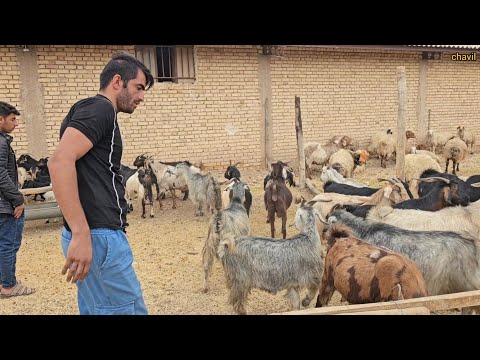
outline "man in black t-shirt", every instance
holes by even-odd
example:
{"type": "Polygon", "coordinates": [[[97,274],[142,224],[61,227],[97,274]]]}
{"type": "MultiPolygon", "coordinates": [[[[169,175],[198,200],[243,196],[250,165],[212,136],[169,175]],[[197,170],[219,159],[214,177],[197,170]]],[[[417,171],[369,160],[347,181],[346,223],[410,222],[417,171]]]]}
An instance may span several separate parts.
{"type": "Polygon", "coordinates": [[[113,56],[100,75],[100,91],[96,96],[81,100],[73,105],[60,127],[60,142],[48,164],[55,196],[64,216],[64,227],[62,231],[62,246],[66,259],[62,274],[67,274],[67,280],[77,284],[78,292],[78,303],[80,314],[147,314],[140,284],[132,267],[133,255],[125,233],[127,207],[124,195],[125,190],[119,172],[122,153],[122,141],[117,119],[117,112],[132,113],[140,102],[144,100],[144,92],[153,85],[153,78],[149,70],[135,58],[125,53],[121,53],[113,56]]]}

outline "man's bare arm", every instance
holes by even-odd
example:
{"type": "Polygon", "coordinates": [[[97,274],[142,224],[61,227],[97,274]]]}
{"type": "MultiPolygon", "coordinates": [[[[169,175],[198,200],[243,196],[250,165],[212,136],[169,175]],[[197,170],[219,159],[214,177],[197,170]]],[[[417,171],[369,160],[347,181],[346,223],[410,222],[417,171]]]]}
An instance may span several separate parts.
{"type": "Polygon", "coordinates": [[[72,232],[72,239],[68,250],[66,262],[62,272],[64,275],[69,268],[71,270],[67,276],[67,281],[71,281],[82,280],[88,273],[92,257],[90,229],[80,202],[77,181],[77,174],[75,165],[76,161],[85,155],[93,146],[92,142],[80,131],[69,126],[65,131],[56,150],[51,158],[48,162],[48,166],[51,178],[54,195],[65,218],[72,232]]]}

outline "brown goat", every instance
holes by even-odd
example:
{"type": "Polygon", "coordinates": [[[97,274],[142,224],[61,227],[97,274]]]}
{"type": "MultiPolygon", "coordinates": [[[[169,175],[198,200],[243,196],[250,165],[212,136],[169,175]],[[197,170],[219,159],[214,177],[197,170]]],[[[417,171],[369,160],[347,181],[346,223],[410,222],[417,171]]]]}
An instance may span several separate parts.
{"type": "Polygon", "coordinates": [[[287,211],[292,202],[292,192],[287,188],[283,174],[283,168],[288,165],[280,161],[276,163],[272,163],[272,170],[271,174],[272,178],[266,186],[264,196],[264,201],[267,212],[267,222],[269,222],[271,226],[271,237],[275,238],[275,230],[274,223],[276,213],[278,218],[282,218],[282,231],[283,239],[286,239],[286,231],[287,211]]]}
{"type": "Polygon", "coordinates": [[[427,288],[423,277],[415,263],[405,257],[385,248],[372,245],[351,235],[351,231],[346,225],[335,224],[323,235],[327,243],[327,253],[325,261],[325,266],[318,297],[316,307],[325,306],[331,298],[335,290],[339,291],[343,298],[352,304],[356,304],[407,299],[427,296],[427,288]]]}

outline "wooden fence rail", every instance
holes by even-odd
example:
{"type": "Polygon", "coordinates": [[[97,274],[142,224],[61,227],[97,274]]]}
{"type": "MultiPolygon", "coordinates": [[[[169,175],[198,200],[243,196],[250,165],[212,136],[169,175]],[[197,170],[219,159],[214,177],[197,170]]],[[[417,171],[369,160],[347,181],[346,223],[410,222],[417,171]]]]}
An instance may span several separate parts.
{"type": "Polygon", "coordinates": [[[398,301],[351,305],[330,306],[319,308],[312,308],[282,313],[276,313],[271,315],[314,315],[337,314],[343,314],[360,312],[364,312],[398,310],[413,308],[424,307],[431,311],[439,311],[480,305],[480,289],[473,291],[425,297],[398,301]]]}

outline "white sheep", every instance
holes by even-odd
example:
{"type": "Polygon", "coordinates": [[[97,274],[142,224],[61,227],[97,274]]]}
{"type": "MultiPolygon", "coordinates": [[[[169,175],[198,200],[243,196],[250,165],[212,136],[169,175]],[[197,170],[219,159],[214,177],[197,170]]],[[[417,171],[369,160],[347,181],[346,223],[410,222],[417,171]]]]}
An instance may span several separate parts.
{"type": "Polygon", "coordinates": [[[346,178],[351,177],[355,166],[353,154],[350,150],[341,149],[332,154],[328,162],[331,166],[333,168],[342,175],[346,178]]]}
{"type": "Polygon", "coordinates": [[[405,157],[405,181],[409,183],[410,189],[412,192],[414,197],[418,199],[418,182],[417,180],[424,171],[430,169],[441,172],[441,168],[438,162],[434,160],[431,156],[423,154],[406,154],[405,157]]]}
{"type": "Polygon", "coordinates": [[[420,150],[415,147],[413,147],[410,149],[410,153],[412,154],[425,155],[431,156],[430,157],[440,164],[441,162],[440,158],[437,155],[430,151],[426,150],[420,150]]]}
{"type": "Polygon", "coordinates": [[[473,146],[475,143],[475,136],[472,131],[466,130],[464,126],[459,126],[457,129],[457,136],[461,138],[466,143],[467,147],[470,146],[470,153],[473,154],[473,146]]]}
{"type": "Polygon", "coordinates": [[[430,147],[432,152],[435,153],[437,148],[443,148],[447,141],[455,136],[455,135],[452,134],[448,132],[439,132],[441,131],[428,130],[426,138],[426,144],[430,147]]]}
{"type": "Polygon", "coordinates": [[[459,163],[464,160],[467,154],[468,150],[466,143],[458,137],[455,137],[449,140],[448,140],[444,147],[444,155],[446,159],[446,165],[445,172],[448,173],[448,168],[449,160],[451,159],[453,163],[453,174],[455,175],[457,170],[459,172],[459,163]]]}
{"type": "Polygon", "coordinates": [[[386,163],[396,150],[396,138],[393,133],[389,128],[387,131],[380,131],[373,134],[372,136],[370,145],[367,147],[367,151],[371,154],[379,155],[380,157],[381,167],[386,168],[386,163]]]}

